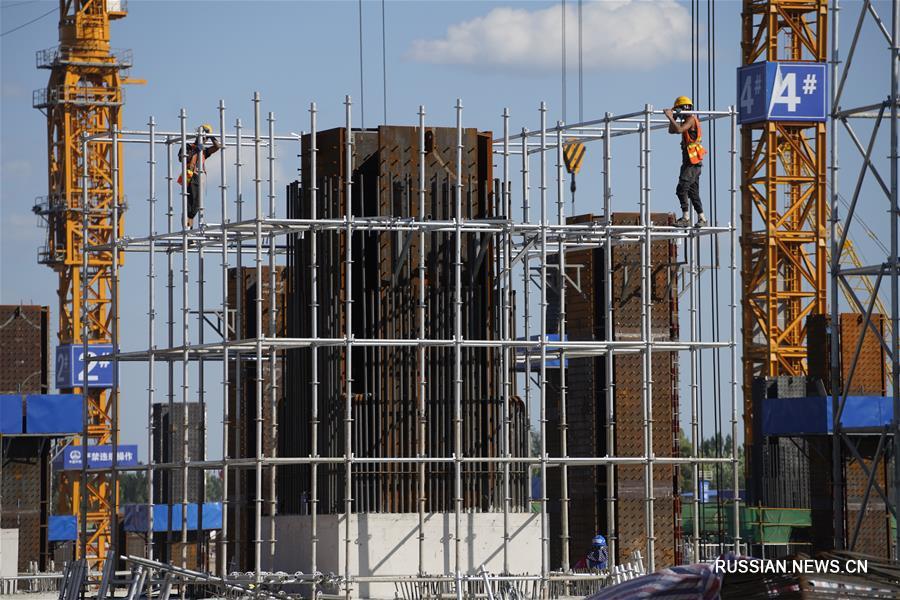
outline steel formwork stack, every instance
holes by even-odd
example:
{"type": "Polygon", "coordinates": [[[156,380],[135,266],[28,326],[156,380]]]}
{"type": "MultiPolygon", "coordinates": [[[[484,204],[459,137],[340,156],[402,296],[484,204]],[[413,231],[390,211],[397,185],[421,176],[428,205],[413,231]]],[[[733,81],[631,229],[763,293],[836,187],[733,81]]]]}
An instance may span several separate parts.
{"type": "MultiPolygon", "coordinates": [[[[0,528],[19,529],[18,569],[21,573],[29,569],[29,563],[37,562],[43,570],[51,558],[48,545],[47,532],[51,498],[51,478],[50,467],[52,438],[43,436],[11,437],[4,438],[0,434],[0,528]]],[[[0,394],[14,394],[48,393],[50,386],[50,373],[49,306],[3,305],[0,309],[0,394]]]]}
{"type": "MultiPolygon", "coordinates": [[[[120,251],[146,253],[149,286],[147,348],[116,352],[115,360],[146,363],[148,415],[156,398],[156,378],[167,379],[169,401],[226,399],[250,385],[252,426],[231,402],[224,402],[222,461],[184,453],[181,463],[149,463],[146,471],[174,470],[186,480],[189,470],[221,470],[226,484],[248,473],[252,495],[249,532],[229,525],[235,502],[227,501],[217,556],[219,573],[227,572],[238,543],[250,543],[255,578],[264,578],[263,553],[274,553],[277,531],[264,529],[265,482],[279,466],[308,481],[307,501],[314,529],[307,543],[317,555],[316,515],[331,511],[343,515],[343,565],[337,575],[346,596],[368,575],[351,571],[349,557],[354,544],[348,516],[366,510],[418,510],[419,563],[387,580],[423,580],[424,514],[437,509],[451,513],[452,556],[445,572],[427,578],[454,584],[458,598],[471,575],[462,561],[462,514],[479,507],[508,514],[521,509],[521,472],[533,469],[540,473],[540,572],[524,576],[546,593],[551,582],[575,578],[568,569],[577,557],[564,556],[560,571],[551,563],[547,484],[551,472],[560,473],[561,540],[570,539],[568,471],[574,465],[604,469],[610,482],[620,473],[645,485],[635,492],[645,528],[644,549],[650,570],[669,560],[670,541],[658,532],[656,481],[668,478],[674,465],[691,465],[696,483],[701,465],[731,465],[733,498],[739,498],[736,443],[727,457],[699,456],[700,378],[693,367],[688,378],[692,449],[689,457],[660,451],[655,440],[672,436],[655,425],[654,386],[673,386],[672,355],[685,352],[693,366],[703,352],[726,353],[730,435],[737,436],[736,111],[697,111],[702,121],[724,119],[730,131],[728,202],[716,224],[699,230],[683,229],[651,220],[650,150],[654,132],[665,133],[669,123],[653,107],[573,125],[546,126],[546,106],[541,104],[539,129],[511,135],[509,111],[503,111],[503,134],[495,139],[463,126],[463,105],[456,102],[456,127],[428,129],[424,107],[419,110],[417,127],[353,130],[348,96],[343,128],[318,132],[316,105],[310,106],[309,135],[276,135],[274,114],[262,121],[258,93],[253,102],[254,126],[225,128],[225,104],[220,102],[217,136],[222,144],[216,195],[204,174],[200,181],[219,201],[201,206],[197,229],[186,228],[186,193],[175,181],[188,167],[173,158],[193,137],[182,109],[178,131],[160,131],[151,117],[148,131],[113,131],[112,142],[141,144],[149,155],[148,232],[115,239],[120,251]],[[578,457],[568,454],[569,401],[564,368],[559,372],[559,456],[548,451],[549,368],[593,356],[611,373],[615,361],[626,357],[641,374],[629,396],[638,414],[629,415],[640,436],[632,454],[615,451],[615,427],[606,427],[607,452],[578,457]],[[566,336],[566,294],[574,293],[569,277],[558,277],[558,338],[551,340],[548,313],[552,271],[567,275],[566,254],[600,247],[628,252],[637,263],[630,273],[638,328],[617,336],[608,318],[602,340],[566,336]],[[603,146],[603,215],[612,215],[614,141],[628,135],[637,140],[640,212],[627,222],[567,222],[563,144],[574,140],[603,146]],[[709,269],[700,269],[699,242],[722,237],[728,247],[728,333],[699,336],[697,300],[709,269]],[[658,335],[653,284],[672,259],[652,252],[657,240],[685,246],[683,273],[690,314],[686,333],[658,335]],[[279,144],[300,149],[301,185],[289,187],[290,214],[279,208],[276,168],[279,144]],[[282,265],[289,271],[287,336],[277,328],[276,275],[282,265]],[[254,302],[229,288],[229,269],[251,269],[257,282],[254,302]],[[281,353],[288,354],[291,387],[280,410],[278,385],[272,381],[281,353]],[[538,426],[538,455],[524,456],[523,414],[538,426]],[[253,448],[234,458],[236,424],[253,427],[253,448]],[[234,335],[210,325],[211,314],[231,323],[253,323],[234,335]],[[209,389],[204,367],[222,365],[223,380],[209,389]],[[513,208],[513,178],[520,182],[521,212],[513,208]],[[164,179],[165,205],[159,208],[157,180],[164,179]],[[271,454],[265,443],[267,427],[278,442],[271,454]],[[166,295],[165,315],[155,309],[158,292],[166,295]],[[165,170],[158,169],[158,150],[165,155],[165,170]],[[266,404],[274,418],[265,423],[266,404]]],[[[598,489],[606,506],[613,561],[619,539],[614,517],[624,499],[598,489]]],[[[504,574],[519,573],[508,520],[504,518],[501,550],[504,574]]],[[[602,411],[614,417],[616,390],[606,386],[602,411]]],[[[690,536],[696,553],[700,538],[697,517],[690,536]]],[[[600,314],[610,313],[610,277],[600,314]]],[[[83,139],[86,152],[109,136],[83,139]]],[[[307,577],[304,584],[321,591],[321,578],[307,577]]],[[[742,541],[736,537],[727,544],[738,550],[742,541]]]]}

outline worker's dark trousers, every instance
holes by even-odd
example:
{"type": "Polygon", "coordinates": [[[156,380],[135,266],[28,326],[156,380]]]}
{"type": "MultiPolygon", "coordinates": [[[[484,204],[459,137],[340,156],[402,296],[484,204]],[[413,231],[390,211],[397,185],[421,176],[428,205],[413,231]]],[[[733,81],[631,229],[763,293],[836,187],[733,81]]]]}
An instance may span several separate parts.
{"type": "Polygon", "coordinates": [[[192,177],[188,187],[187,200],[188,218],[193,220],[199,210],[200,202],[200,177],[199,174],[192,177]]]}
{"type": "Polygon", "coordinates": [[[687,213],[689,206],[689,200],[697,214],[704,212],[700,198],[699,187],[699,183],[702,170],[702,163],[694,165],[689,164],[682,164],[676,190],[676,195],[680,202],[682,212],[687,213]]]}

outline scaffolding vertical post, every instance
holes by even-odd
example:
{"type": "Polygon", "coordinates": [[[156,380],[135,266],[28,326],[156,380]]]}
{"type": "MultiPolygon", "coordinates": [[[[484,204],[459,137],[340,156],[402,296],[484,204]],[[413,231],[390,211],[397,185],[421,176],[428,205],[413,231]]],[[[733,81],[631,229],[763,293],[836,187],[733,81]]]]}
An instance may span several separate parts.
{"type": "MultiPolygon", "coordinates": [[[[276,247],[274,234],[268,236],[269,279],[269,330],[266,335],[273,339],[279,337],[277,327],[280,306],[277,300],[276,279],[276,247]]],[[[271,416],[271,458],[277,457],[277,447],[276,442],[278,429],[277,406],[279,390],[277,372],[277,352],[273,343],[269,345],[269,397],[271,416]]],[[[275,168],[275,114],[269,111],[267,120],[268,124],[268,151],[267,155],[268,167],[268,215],[270,219],[276,219],[275,168]]],[[[269,468],[269,540],[269,570],[274,569],[276,541],[276,467],[273,463],[269,468]]]]}
{"type": "Polygon", "coordinates": [[[547,493],[548,459],[547,452],[547,389],[546,376],[547,348],[547,308],[548,304],[546,291],[547,277],[547,208],[546,139],[547,135],[546,124],[547,104],[542,101],[540,105],[540,184],[539,188],[540,200],[540,299],[540,372],[539,381],[540,403],[540,458],[541,480],[541,535],[542,549],[541,572],[541,597],[546,597],[549,592],[549,528],[547,509],[547,493]]]}
{"type": "MultiPolygon", "coordinates": [[[[557,219],[560,230],[557,240],[557,274],[556,281],[559,306],[557,333],[560,344],[566,343],[566,315],[565,232],[562,228],[565,224],[564,208],[565,200],[564,177],[565,169],[563,157],[563,121],[557,121],[556,149],[557,219]]],[[[568,464],[564,462],[559,466],[561,495],[560,502],[562,570],[567,572],[570,566],[569,547],[569,522],[568,464]]],[[[562,344],[559,351],[559,418],[560,456],[568,459],[567,440],[567,411],[566,354],[562,344]]]]}
{"type": "Polygon", "coordinates": [[[222,400],[223,404],[222,439],[222,458],[223,462],[221,474],[223,495],[222,510],[222,526],[221,539],[217,545],[218,572],[221,577],[227,576],[227,546],[225,542],[225,533],[227,529],[228,507],[228,447],[230,419],[229,408],[230,383],[228,370],[229,360],[229,312],[228,303],[229,299],[228,288],[228,227],[229,223],[228,214],[226,166],[224,156],[227,145],[225,122],[225,101],[220,98],[218,106],[221,156],[220,163],[220,186],[222,236],[221,243],[221,283],[222,287],[221,316],[223,358],[222,363],[222,400]]]}
{"type": "Polygon", "coordinates": [[[737,112],[733,106],[729,106],[731,139],[730,150],[731,157],[729,194],[730,198],[729,246],[730,250],[730,338],[729,350],[731,366],[731,375],[730,380],[732,445],[731,449],[732,483],[734,492],[733,509],[734,542],[734,552],[739,555],[741,548],[740,512],[738,446],[736,441],[738,433],[738,387],[737,383],[738,361],[737,355],[738,311],[739,299],[737,289],[737,250],[739,243],[737,236],[737,197],[738,191],[737,176],[738,170],[737,147],[737,112]]]}
{"type": "MultiPolygon", "coordinates": [[[[424,340],[426,335],[425,321],[426,315],[425,290],[425,232],[424,228],[425,214],[425,166],[426,156],[425,133],[425,107],[420,104],[418,114],[418,152],[419,156],[418,173],[418,270],[417,277],[418,299],[416,316],[419,340],[424,340]]],[[[417,455],[421,460],[426,454],[426,429],[427,425],[426,412],[427,377],[426,348],[421,343],[417,348],[418,374],[417,423],[417,455]]],[[[426,482],[426,463],[420,462],[417,466],[418,475],[417,492],[418,527],[418,574],[422,577],[426,573],[424,549],[425,536],[426,482]]]]}
{"type": "MultiPolygon", "coordinates": [[[[120,171],[119,162],[119,126],[113,123],[111,148],[112,166],[112,187],[113,191],[112,204],[112,247],[110,315],[111,319],[111,341],[114,354],[112,378],[113,385],[109,395],[111,420],[113,424],[111,432],[111,466],[107,483],[109,514],[108,521],[110,545],[109,551],[114,556],[118,556],[118,508],[119,504],[118,491],[118,444],[119,362],[118,358],[119,346],[119,306],[118,302],[119,254],[118,242],[119,238],[120,171]]],[[[89,356],[85,354],[85,369],[88,367],[89,356]]],[[[85,375],[85,385],[88,379],[85,375]]]]}
{"type": "MultiPolygon", "coordinates": [[[[834,530],[834,545],[836,549],[844,549],[843,514],[844,498],[842,482],[843,465],[840,429],[839,359],[840,355],[839,340],[838,335],[831,335],[830,366],[831,407],[834,427],[832,438],[832,522],[834,530]]],[[[839,245],[840,234],[839,228],[838,145],[837,125],[839,120],[832,114],[829,121],[831,188],[830,222],[831,260],[830,315],[832,327],[836,327],[839,322],[839,310],[838,297],[841,273],[840,257],[842,249],[839,245]]],[[[839,40],[838,16],[840,11],[839,0],[831,0],[831,41],[832,45],[831,78],[833,83],[831,87],[831,103],[832,111],[838,111],[838,90],[839,40]]]]}
{"type": "Polygon", "coordinates": [[[643,127],[640,136],[640,164],[641,204],[643,235],[641,243],[641,323],[643,387],[642,393],[644,436],[645,476],[645,491],[646,495],[645,522],[647,537],[648,568],[651,572],[655,570],[655,534],[654,497],[655,491],[653,465],[653,434],[652,423],[653,419],[652,404],[653,400],[652,371],[652,335],[651,322],[652,300],[651,290],[652,280],[651,262],[652,258],[652,227],[650,206],[649,167],[650,141],[650,119],[653,109],[648,103],[643,112],[643,127]]]}
{"type": "MultiPolygon", "coordinates": [[[[900,42],[900,3],[895,1],[891,3],[892,11],[891,60],[890,133],[890,176],[891,230],[891,318],[892,322],[891,349],[893,412],[891,427],[892,427],[894,448],[893,498],[895,511],[900,504],[900,314],[900,273],[898,273],[898,221],[900,210],[898,203],[898,188],[900,176],[898,169],[898,109],[897,103],[900,99],[900,42]]],[[[895,527],[895,560],[900,554],[900,523],[895,527]]]]}
{"type": "MultiPolygon", "coordinates": [[[[700,540],[701,532],[701,482],[702,470],[698,459],[702,441],[699,427],[701,406],[699,395],[698,366],[699,339],[698,322],[698,308],[700,277],[698,265],[701,247],[699,236],[689,235],[685,240],[685,248],[689,280],[688,303],[690,344],[689,349],[689,374],[691,450],[691,469],[693,497],[691,501],[692,525],[691,536],[692,562],[702,561],[700,540]]],[[[693,205],[688,210],[693,214],[693,205]]]]}
{"type": "MultiPolygon", "coordinates": [[[[528,233],[523,235],[523,266],[522,276],[523,298],[523,333],[526,344],[524,351],[524,388],[526,419],[528,426],[528,447],[530,456],[531,442],[530,436],[531,430],[531,363],[530,328],[530,288],[531,282],[529,277],[530,265],[530,254],[528,250],[528,233]]],[[[530,223],[530,199],[528,137],[528,129],[523,127],[521,131],[521,153],[522,219],[522,223],[530,223]]],[[[531,464],[525,468],[529,482],[531,477],[531,464]]],[[[529,500],[531,495],[529,490],[529,500]]]]}
{"type": "Polygon", "coordinates": [[[462,426],[462,261],[461,249],[462,237],[462,158],[463,154],[462,103],[458,97],[455,105],[456,123],[456,147],[454,231],[454,438],[454,471],[455,477],[454,494],[455,498],[454,529],[456,592],[457,600],[462,600],[461,571],[462,559],[461,555],[462,543],[461,534],[463,441],[462,426]]]}
{"type": "MultiPolygon", "coordinates": [[[[190,343],[189,322],[190,299],[189,294],[189,253],[187,224],[189,207],[188,194],[190,183],[187,171],[188,156],[187,149],[186,120],[187,116],[183,107],[179,114],[182,153],[181,158],[183,183],[181,187],[182,207],[181,240],[181,275],[182,303],[181,307],[182,349],[181,356],[182,378],[182,453],[180,462],[182,485],[181,514],[181,568],[187,568],[187,540],[188,470],[188,428],[189,422],[187,417],[189,397],[189,347],[190,343]]],[[[200,183],[202,187],[202,177],[196,170],[194,176],[201,177],[200,183]]],[[[170,413],[170,420],[175,417],[170,413]]],[[[170,520],[169,527],[173,526],[170,520]]]]}
{"type": "Polygon", "coordinates": [[[344,308],[345,314],[345,411],[344,426],[345,494],[344,503],[345,507],[344,524],[345,535],[344,539],[345,553],[344,559],[345,593],[346,600],[350,600],[351,586],[350,562],[351,540],[351,532],[350,521],[352,513],[352,428],[353,424],[352,405],[352,353],[353,343],[352,320],[352,243],[353,221],[352,196],[353,136],[351,125],[352,100],[348,94],[345,99],[344,195],[345,215],[345,249],[344,266],[345,278],[344,282],[345,294],[344,308]]]}
{"type": "MultiPolygon", "coordinates": [[[[172,485],[173,469],[169,464],[161,468],[163,487],[160,496],[166,504],[165,555],[170,562],[174,562],[171,552],[173,540],[173,534],[171,525],[173,521],[173,502],[172,485]]],[[[169,248],[166,253],[167,265],[167,348],[171,349],[175,348],[175,279],[174,252],[169,248]]],[[[180,138],[173,139],[168,136],[166,141],[167,161],[167,233],[170,237],[174,232],[175,222],[175,201],[172,183],[174,179],[171,145],[177,140],[180,146],[180,138]]],[[[175,391],[175,361],[167,359],[167,404],[169,419],[170,430],[159,434],[161,443],[164,437],[170,441],[169,448],[174,441],[171,424],[174,413],[175,391]]],[[[171,461],[163,458],[163,444],[159,444],[162,463],[170,463],[171,461]]],[[[184,170],[179,168],[183,176],[184,170]]]]}
{"type": "MultiPolygon", "coordinates": [[[[235,454],[239,454],[243,445],[245,417],[243,402],[244,397],[243,354],[236,350],[234,359],[235,367],[235,377],[233,394],[235,414],[228,416],[235,425],[233,429],[234,437],[233,445],[235,454]]],[[[244,314],[245,295],[243,265],[243,244],[241,235],[237,235],[235,241],[235,312],[234,319],[236,339],[241,339],[245,333],[242,329],[244,314]]],[[[236,222],[241,223],[243,219],[243,195],[241,154],[243,142],[241,118],[235,120],[235,180],[236,222]]],[[[246,478],[238,476],[235,482],[235,492],[238,497],[237,506],[234,511],[234,535],[240,534],[244,512],[238,508],[244,504],[242,496],[246,494],[246,478]]],[[[227,529],[224,535],[226,547],[228,547],[227,529]]],[[[246,553],[236,550],[235,555],[239,557],[246,553]]],[[[236,546],[237,539],[231,546],[236,546]]]]}
{"type": "Polygon", "coordinates": [[[255,493],[254,504],[255,508],[254,523],[254,562],[255,576],[257,584],[261,581],[262,508],[263,498],[262,481],[263,477],[263,382],[264,378],[263,357],[263,340],[265,336],[262,313],[264,297],[262,263],[262,228],[263,214],[260,155],[261,135],[260,110],[260,96],[258,92],[254,92],[252,100],[254,117],[254,139],[253,143],[254,159],[254,188],[255,210],[254,226],[255,232],[255,337],[255,401],[256,406],[255,425],[255,493]]]}
{"type": "MultiPolygon", "coordinates": [[[[614,328],[612,314],[612,255],[613,251],[612,238],[612,206],[612,159],[611,114],[606,111],[603,123],[603,204],[605,225],[604,230],[604,288],[602,313],[605,317],[605,340],[610,343],[614,337],[614,328]]],[[[615,401],[614,354],[608,347],[604,354],[606,370],[605,407],[607,421],[606,432],[606,455],[615,454],[615,434],[616,418],[615,401]]],[[[615,488],[616,468],[613,463],[608,463],[605,467],[607,479],[607,495],[606,502],[607,508],[608,558],[608,567],[611,571],[616,567],[617,547],[615,488]]]]}
{"type": "MultiPolygon", "coordinates": [[[[310,116],[310,165],[309,169],[310,219],[318,219],[317,199],[318,194],[317,147],[317,110],[315,102],[311,102],[309,110],[310,116]]],[[[317,229],[313,226],[310,230],[310,288],[311,338],[318,339],[318,260],[317,229]]],[[[319,458],[318,447],[318,438],[319,418],[318,414],[319,394],[318,364],[319,350],[317,344],[311,347],[311,456],[315,459],[319,458]]],[[[315,576],[318,572],[318,531],[317,527],[318,507],[318,462],[313,461],[310,466],[311,482],[310,520],[311,540],[311,573],[315,576]]],[[[317,600],[318,590],[316,578],[314,576],[311,583],[311,592],[312,600],[317,600]]]]}
{"type": "MultiPolygon", "coordinates": [[[[201,353],[197,359],[197,395],[199,415],[196,437],[199,445],[199,460],[206,461],[206,439],[207,429],[206,424],[205,361],[201,353]]],[[[206,316],[205,297],[205,257],[204,244],[197,244],[197,269],[198,273],[197,288],[197,343],[202,346],[205,342],[205,320],[206,316]]],[[[197,555],[197,568],[202,568],[206,563],[203,553],[203,529],[200,525],[203,520],[203,505],[206,499],[206,469],[200,469],[199,493],[196,499],[198,504],[197,517],[198,522],[196,547],[197,555]]],[[[201,127],[198,137],[198,168],[196,176],[200,178],[200,193],[198,219],[201,229],[205,223],[205,209],[203,203],[203,196],[207,188],[205,161],[205,130],[201,127]]],[[[186,424],[191,422],[186,405],[184,419],[186,424]]],[[[184,515],[183,521],[188,520],[184,515]]]]}
{"type": "MultiPolygon", "coordinates": [[[[80,485],[79,493],[81,514],[80,527],[80,559],[87,561],[87,527],[88,509],[86,488],[88,481],[87,467],[88,463],[87,457],[83,452],[81,464],[80,485]]],[[[82,134],[82,231],[87,232],[89,228],[89,218],[90,208],[88,192],[89,188],[89,146],[87,132],[82,134]]],[[[88,429],[90,416],[88,408],[88,388],[86,378],[87,365],[84,364],[82,374],[82,438],[81,443],[83,450],[87,449],[89,441],[89,433],[88,429]]],[[[89,264],[87,246],[87,235],[81,241],[82,267],[80,271],[81,282],[81,293],[84,298],[88,297],[89,264]]],[[[81,302],[80,323],[83,358],[87,357],[89,353],[88,341],[87,302],[81,302]]]]}
{"type": "Polygon", "coordinates": [[[502,291],[501,300],[501,329],[500,336],[504,344],[501,350],[502,408],[502,453],[506,458],[503,467],[503,575],[510,574],[509,551],[510,532],[509,513],[511,509],[510,484],[510,460],[512,456],[510,446],[510,397],[511,393],[510,370],[510,348],[507,342],[510,340],[511,296],[511,266],[510,257],[511,249],[510,230],[511,218],[510,211],[511,203],[509,169],[509,108],[503,108],[503,183],[501,192],[502,214],[504,221],[504,232],[501,241],[502,246],[501,251],[503,260],[500,266],[502,291]]]}
{"type": "Polygon", "coordinates": [[[153,477],[153,448],[154,444],[153,407],[155,392],[155,353],[156,349],[155,334],[156,319],[155,304],[155,238],[156,234],[155,223],[156,194],[155,179],[156,175],[155,136],[155,119],[151,116],[148,121],[149,135],[149,156],[148,160],[149,172],[148,221],[149,241],[148,264],[148,355],[147,414],[148,418],[147,447],[148,452],[146,478],[148,525],[148,531],[146,547],[146,555],[152,561],[154,557],[153,532],[153,498],[154,494],[153,477]]]}

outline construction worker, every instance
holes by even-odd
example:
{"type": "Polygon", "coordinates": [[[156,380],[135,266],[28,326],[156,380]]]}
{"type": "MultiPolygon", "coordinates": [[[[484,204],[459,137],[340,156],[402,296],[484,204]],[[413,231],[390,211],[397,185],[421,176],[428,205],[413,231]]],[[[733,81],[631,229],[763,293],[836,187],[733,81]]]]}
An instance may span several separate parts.
{"type": "MultiPolygon", "coordinates": [[[[200,179],[197,175],[201,173],[205,176],[205,159],[218,151],[220,146],[216,138],[211,135],[212,125],[205,124],[200,127],[194,142],[187,144],[187,178],[188,182],[187,191],[187,227],[192,229],[194,218],[199,210],[200,204],[200,179]],[[203,147],[202,156],[198,150],[203,147]]],[[[184,160],[182,152],[179,149],[178,158],[180,162],[184,160]]],[[[182,185],[182,176],[178,175],[178,183],[182,185]]]]}
{"type": "Polygon", "coordinates": [[[674,102],[673,108],[663,110],[669,121],[669,133],[681,135],[682,162],[676,192],[682,211],[682,216],[674,223],[679,226],[686,227],[690,225],[689,210],[689,200],[698,216],[695,226],[700,227],[708,224],[700,198],[699,185],[702,168],[702,161],[706,151],[702,145],[702,131],[699,119],[691,113],[693,109],[692,100],[685,96],[679,96],[674,102]]]}
{"type": "Polygon", "coordinates": [[[592,543],[590,552],[575,564],[574,568],[579,569],[594,569],[603,570],[608,567],[608,549],[607,542],[604,536],[599,533],[592,538],[592,543]]]}

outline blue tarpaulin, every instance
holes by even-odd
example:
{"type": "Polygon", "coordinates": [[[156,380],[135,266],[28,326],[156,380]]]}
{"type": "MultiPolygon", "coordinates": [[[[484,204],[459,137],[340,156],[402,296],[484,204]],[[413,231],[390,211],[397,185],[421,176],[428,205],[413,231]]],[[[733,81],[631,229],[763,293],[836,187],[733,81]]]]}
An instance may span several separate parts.
{"type": "Polygon", "coordinates": [[[48,530],[48,541],[75,541],[77,538],[77,520],[75,516],[63,515],[53,515],[49,517],[48,530]]]}
{"type": "Polygon", "coordinates": [[[22,416],[22,395],[0,395],[0,434],[21,434],[23,425],[22,416]]]}
{"type": "MultiPolygon", "coordinates": [[[[124,505],[124,527],[127,532],[146,532],[149,528],[148,508],[146,504],[124,505]]],[[[218,502],[203,503],[202,529],[207,530],[218,529],[222,528],[222,504],[218,502]]],[[[168,518],[168,505],[157,504],[153,506],[153,532],[164,532],[170,530],[167,526],[168,518]]],[[[199,504],[192,503],[187,505],[187,530],[197,530],[199,504]]],[[[176,503],[172,508],[172,531],[180,531],[182,527],[182,505],[176,503]]]]}
{"type": "Polygon", "coordinates": [[[32,434],[73,434],[82,431],[83,396],[74,394],[58,394],[40,395],[36,394],[26,396],[26,426],[25,433],[32,434]]]}
{"type": "MultiPolygon", "coordinates": [[[[825,435],[833,433],[834,428],[831,397],[806,397],[804,398],[771,398],[763,400],[762,409],[762,434],[770,436],[809,435],[825,435]]],[[[842,413],[841,422],[843,430],[879,430],[890,425],[893,415],[892,398],[880,396],[849,396],[842,413]]]]}

